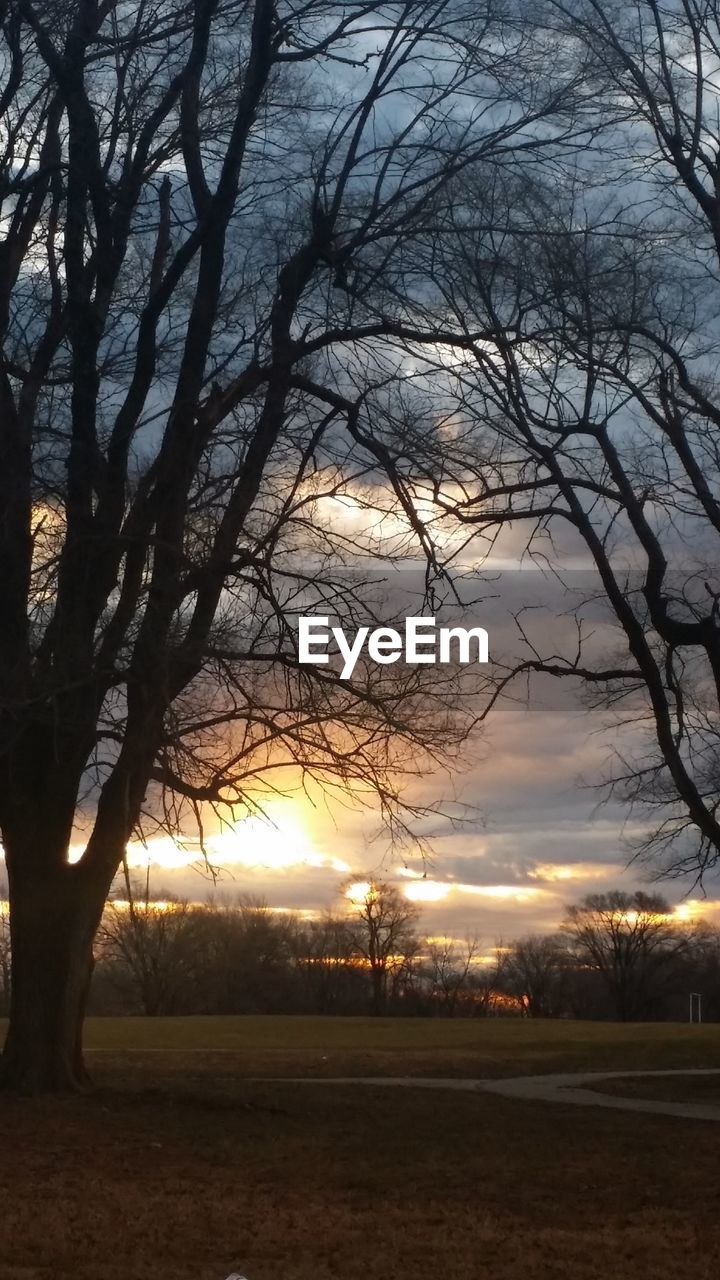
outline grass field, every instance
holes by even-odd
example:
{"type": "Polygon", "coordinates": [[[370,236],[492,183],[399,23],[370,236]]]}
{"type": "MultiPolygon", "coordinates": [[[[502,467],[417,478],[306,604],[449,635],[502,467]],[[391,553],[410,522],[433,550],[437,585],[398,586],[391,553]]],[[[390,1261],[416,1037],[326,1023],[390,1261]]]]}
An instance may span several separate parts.
{"type": "Polygon", "coordinates": [[[96,1018],[87,1023],[86,1046],[94,1059],[96,1050],[138,1054],[143,1052],[232,1053],[234,1070],[244,1075],[415,1075],[476,1077],[576,1070],[720,1067],[720,1025],[654,1024],[624,1024],[506,1019],[471,1020],[286,1017],[255,1017],[137,1018],[96,1018]]]}
{"type": "Polygon", "coordinates": [[[665,1077],[622,1077],[598,1082],[590,1087],[599,1092],[626,1097],[677,1102],[705,1103],[720,1106],[720,1076],[682,1076],[665,1077]]]}
{"type": "Polygon", "coordinates": [[[254,1018],[93,1021],[87,1036],[97,1088],[89,1097],[58,1100],[0,1100],[0,1280],[222,1280],[235,1269],[252,1280],[607,1280],[710,1280],[717,1272],[720,1238],[716,1169],[719,1131],[696,1122],[517,1101],[486,1095],[247,1081],[252,1074],[368,1072],[489,1075],[552,1070],[720,1065],[720,1028],[503,1022],[472,1023],[254,1018]]]}

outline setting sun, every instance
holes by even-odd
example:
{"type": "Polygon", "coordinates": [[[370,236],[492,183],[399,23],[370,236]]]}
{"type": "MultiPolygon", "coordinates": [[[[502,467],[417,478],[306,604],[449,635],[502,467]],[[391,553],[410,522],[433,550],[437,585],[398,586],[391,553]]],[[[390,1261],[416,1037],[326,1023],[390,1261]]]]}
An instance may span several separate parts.
{"type": "Polygon", "coordinates": [[[329,868],[346,875],[350,869],[349,865],[335,856],[324,854],[315,847],[309,834],[291,805],[279,801],[268,806],[264,815],[250,815],[208,839],[207,844],[211,859],[225,865],[235,864],[272,870],[279,870],[298,865],[329,868]]]}
{"type": "MultiPolygon", "coordinates": [[[[350,870],[349,864],[333,854],[324,852],[315,845],[309,830],[304,822],[301,807],[289,800],[276,799],[267,803],[262,814],[253,814],[243,817],[207,836],[204,841],[204,851],[198,838],[178,839],[169,836],[152,839],[145,843],[131,842],[128,846],[128,865],[134,869],[145,867],[150,863],[168,870],[178,869],[196,864],[206,853],[211,864],[219,866],[239,866],[267,871],[279,871],[292,867],[326,868],[345,876],[350,870]]],[[[81,849],[77,849],[76,856],[81,856],[81,849]]]]}

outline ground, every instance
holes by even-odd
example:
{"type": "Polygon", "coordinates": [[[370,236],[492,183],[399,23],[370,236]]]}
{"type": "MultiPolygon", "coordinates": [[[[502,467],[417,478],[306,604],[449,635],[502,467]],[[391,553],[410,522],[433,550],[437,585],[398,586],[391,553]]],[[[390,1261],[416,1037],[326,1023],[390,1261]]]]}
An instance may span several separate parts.
{"type": "Polygon", "coordinates": [[[720,1075],[707,1077],[683,1075],[668,1078],[646,1077],[631,1078],[627,1077],[602,1081],[592,1087],[605,1094],[611,1094],[623,1097],[710,1104],[720,1106],[720,1075]]]}
{"type": "Polygon", "coordinates": [[[0,1280],[222,1280],[234,1270],[253,1280],[542,1280],[703,1280],[715,1276],[720,1244],[716,1167],[720,1130],[679,1119],[516,1101],[488,1095],[252,1081],[247,1077],[293,1074],[511,1075],[538,1071],[720,1066],[720,1027],[612,1026],[564,1023],[254,1019],[96,1020],[87,1030],[97,1090],[89,1097],[58,1101],[2,1100],[0,1280]]]}
{"type": "Polygon", "coordinates": [[[513,1019],[390,1019],[257,1016],[155,1019],[141,1018],[97,1018],[88,1021],[86,1043],[90,1051],[138,1051],[233,1052],[233,1068],[245,1075],[414,1075],[487,1076],[577,1070],[720,1067],[720,1025],[691,1026],[687,1024],[621,1024],[513,1019]]]}

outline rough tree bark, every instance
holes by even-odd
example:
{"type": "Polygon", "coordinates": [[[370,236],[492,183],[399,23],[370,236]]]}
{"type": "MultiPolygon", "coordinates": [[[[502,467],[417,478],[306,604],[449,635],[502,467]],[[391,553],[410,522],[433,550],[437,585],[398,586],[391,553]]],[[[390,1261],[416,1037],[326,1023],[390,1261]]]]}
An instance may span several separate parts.
{"type": "Polygon", "coordinates": [[[11,916],[12,970],[9,1030],[0,1064],[0,1087],[23,1093],[76,1090],[88,1084],[82,1049],[82,1028],[93,963],[92,946],[104,905],[106,890],[100,883],[93,890],[88,884],[78,893],[78,868],[68,864],[58,868],[55,874],[39,880],[24,873],[21,859],[16,870],[8,859],[11,916]]]}

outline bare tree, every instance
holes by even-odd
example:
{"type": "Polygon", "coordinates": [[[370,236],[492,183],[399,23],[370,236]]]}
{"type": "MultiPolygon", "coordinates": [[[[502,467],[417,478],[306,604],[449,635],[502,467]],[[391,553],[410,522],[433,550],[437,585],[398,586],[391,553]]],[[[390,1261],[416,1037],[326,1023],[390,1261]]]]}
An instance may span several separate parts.
{"type": "Polygon", "coordinates": [[[624,1021],[641,1019],[648,1016],[667,979],[672,976],[674,961],[685,951],[686,941],[674,922],[667,902],[659,894],[613,892],[589,895],[568,911],[562,930],[571,954],[581,965],[598,973],[610,994],[617,1018],[624,1021]]]}
{"type": "Polygon", "coordinates": [[[461,941],[448,937],[427,939],[425,966],[429,981],[432,999],[447,1016],[454,1016],[471,995],[473,967],[478,960],[480,945],[479,938],[475,934],[461,941]]]}
{"type": "MultiPolygon", "coordinates": [[[[0,6],[0,192],[5,237],[0,255],[0,826],[8,869],[13,949],[12,1003],[1,1073],[5,1087],[31,1090],[72,1088],[84,1078],[80,1036],[94,934],[130,834],[202,821],[207,805],[250,806],[262,778],[303,775],[375,795],[391,824],[400,814],[397,771],[419,767],[424,749],[441,756],[460,736],[442,686],[365,668],[351,681],[297,663],[294,618],[312,607],[350,625],[368,612],[357,569],[377,548],[376,530],[405,497],[393,441],[407,429],[389,387],[402,373],[401,343],[438,344],[444,329],[428,321],[428,282],[416,274],[410,247],[422,228],[442,219],[452,178],[476,162],[504,171],[573,137],[584,90],[575,70],[550,82],[539,65],[536,43],[487,3],[434,0],[383,4],[326,0],[159,0],[156,4],[9,0],[0,6]]],[[[393,555],[418,544],[433,559],[419,521],[411,512],[392,540],[393,555]]]]}
{"type": "Polygon", "coordinates": [[[419,949],[416,927],[420,914],[418,908],[393,884],[374,879],[358,889],[350,885],[352,911],[351,928],[357,951],[367,964],[370,974],[372,994],[372,1011],[378,1017],[387,1011],[389,983],[406,968],[408,959],[414,957],[419,949]]]}
{"type": "Polygon", "coordinates": [[[292,925],[283,915],[272,911],[262,899],[242,896],[234,904],[196,910],[193,923],[194,939],[194,965],[197,989],[194,998],[211,1004],[217,1013],[277,1012],[291,987],[292,925]]]}
{"type": "Polygon", "coordinates": [[[490,953],[484,956],[473,967],[468,976],[468,981],[472,994],[471,1012],[476,1016],[486,1017],[506,1011],[508,1003],[506,993],[506,976],[508,949],[502,942],[497,942],[490,953]]]}
{"type": "Polygon", "coordinates": [[[455,363],[411,347],[444,395],[449,426],[442,443],[422,412],[399,468],[413,503],[455,524],[474,564],[493,555],[552,570],[558,612],[575,613],[562,639],[528,609],[517,612],[517,652],[503,655],[488,693],[488,710],[539,675],[571,681],[627,731],[619,741],[610,782],[612,793],[641,807],[648,831],[635,845],[665,871],[702,875],[720,856],[719,788],[720,588],[717,572],[720,479],[717,309],[720,284],[720,137],[716,109],[715,70],[720,49],[720,22],[716,5],[640,3],[632,7],[615,0],[548,0],[527,17],[534,29],[554,33],[562,65],[577,57],[598,108],[598,132],[552,188],[537,169],[485,181],[475,170],[456,179],[455,197],[416,252],[439,288],[434,303],[455,349],[455,363]],[[567,565],[587,567],[584,583],[567,565]]]}
{"type": "Polygon", "coordinates": [[[345,914],[327,911],[318,919],[298,924],[292,935],[291,944],[296,967],[302,976],[303,985],[310,1007],[321,1014],[343,1012],[352,1002],[360,986],[364,998],[364,975],[360,963],[362,959],[351,927],[345,914]]]}
{"type": "Polygon", "coordinates": [[[720,928],[700,919],[688,933],[688,945],[678,985],[679,992],[683,998],[682,1015],[685,1016],[689,992],[696,992],[701,995],[703,1020],[717,1021],[720,1017],[720,928]]]}
{"type": "Polygon", "coordinates": [[[507,952],[504,974],[506,988],[519,1002],[524,1013],[531,1018],[558,1017],[563,1010],[563,981],[567,968],[568,956],[561,939],[555,936],[530,935],[514,942],[507,952]]]}
{"type": "Polygon", "coordinates": [[[158,903],[151,900],[139,903],[107,904],[98,935],[98,948],[104,962],[106,977],[127,998],[133,1010],[148,1016],[171,1015],[178,1012],[194,971],[195,960],[193,930],[193,912],[187,903],[169,901],[158,903]]]}

